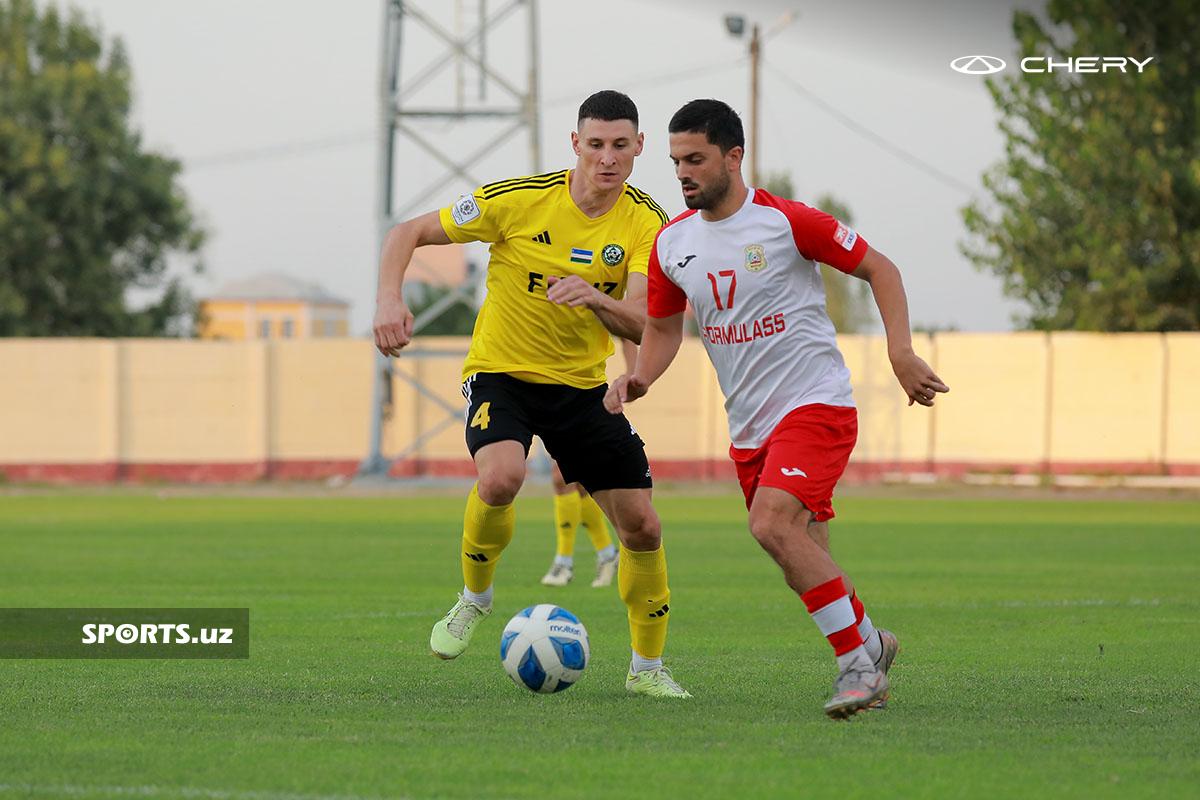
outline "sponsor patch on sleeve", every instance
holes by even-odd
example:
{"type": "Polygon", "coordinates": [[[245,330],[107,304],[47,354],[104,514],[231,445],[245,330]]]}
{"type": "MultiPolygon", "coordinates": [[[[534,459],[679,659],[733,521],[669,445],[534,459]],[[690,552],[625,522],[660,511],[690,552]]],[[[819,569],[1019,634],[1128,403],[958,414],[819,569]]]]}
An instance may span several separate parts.
{"type": "Polygon", "coordinates": [[[457,200],[451,209],[451,215],[455,223],[460,226],[464,225],[480,216],[481,211],[474,197],[470,195],[464,195],[457,200]]]}
{"type": "Polygon", "coordinates": [[[852,251],[853,247],[857,240],[858,234],[852,229],[839,222],[834,237],[834,241],[847,251],[852,251]]]}

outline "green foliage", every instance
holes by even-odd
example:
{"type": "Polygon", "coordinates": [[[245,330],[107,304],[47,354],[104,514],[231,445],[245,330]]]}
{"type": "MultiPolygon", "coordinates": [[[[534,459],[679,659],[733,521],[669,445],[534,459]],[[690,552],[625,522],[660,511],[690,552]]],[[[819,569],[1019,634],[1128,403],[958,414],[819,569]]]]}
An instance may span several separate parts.
{"type": "Polygon", "coordinates": [[[1023,56],[1112,56],[1155,57],[1143,74],[1022,73],[988,82],[1006,141],[1006,158],[983,177],[988,198],[964,208],[965,223],[972,236],[962,250],[978,267],[1002,277],[1007,295],[1026,301],[1032,310],[1025,322],[1030,328],[1117,331],[1200,330],[1200,51],[1195,34],[1200,28],[1200,5],[1186,0],[1139,4],[1113,0],[1050,0],[1047,11],[1052,28],[1026,12],[1015,12],[1013,26],[1023,56]]]}
{"type": "MultiPolygon", "coordinates": [[[[872,319],[870,288],[865,282],[854,279],[848,280],[845,274],[822,263],[821,268],[826,297],[826,309],[838,333],[857,333],[872,319]]],[[[847,225],[853,225],[853,216],[848,206],[829,193],[818,196],[814,206],[836,217],[847,225]]],[[[780,197],[795,198],[793,183],[788,172],[773,172],[768,175],[764,185],[767,191],[780,197]]]]}
{"type": "MultiPolygon", "coordinates": [[[[430,321],[422,326],[418,332],[422,336],[471,336],[478,311],[469,303],[470,293],[463,298],[451,302],[430,321]]],[[[449,296],[458,290],[454,287],[438,286],[427,284],[412,284],[406,288],[406,296],[410,309],[416,318],[420,318],[425,311],[436,305],[440,307],[449,300],[449,296]]]]}
{"type": "Polygon", "coordinates": [[[143,336],[181,333],[194,304],[179,279],[167,275],[168,259],[174,253],[185,254],[196,271],[203,237],[177,182],[179,162],[144,150],[140,134],[131,127],[131,73],[121,42],[115,39],[108,46],[77,10],[63,17],[53,4],[41,10],[30,0],[0,0],[0,336],[143,336]],[[129,309],[125,293],[131,289],[161,292],[158,300],[144,309],[129,309]]]}

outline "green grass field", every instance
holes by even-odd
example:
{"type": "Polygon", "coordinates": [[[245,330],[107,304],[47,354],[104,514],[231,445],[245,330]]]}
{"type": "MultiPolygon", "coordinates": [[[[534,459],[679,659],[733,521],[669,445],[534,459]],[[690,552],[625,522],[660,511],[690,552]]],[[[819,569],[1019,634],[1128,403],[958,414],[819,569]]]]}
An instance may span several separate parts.
{"type": "Polygon", "coordinates": [[[303,798],[1195,797],[1200,791],[1200,503],[886,499],[846,498],[833,525],[834,553],[855,579],[873,617],[901,637],[890,709],[834,724],[820,713],[834,675],[831,652],[775,569],[746,532],[740,496],[679,496],[661,492],[673,594],[667,660],[695,700],[664,703],[625,695],[628,632],[617,590],[590,590],[591,557],[583,534],[576,583],[555,591],[536,584],[552,556],[551,503],[545,496],[519,500],[517,536],[500,567],[495,615],[480,627],[473,649],[453,663],[428,655],[428,631],[461,586],[457,557],[461,502],[459,497],[157,497],[150,493],[0,495],[0,606],[250,607],[251,659],[242,661],[125,661],[9,660],[0,662],[0,797],[195,798],[210,800],[299,800],[303,798]],[[561,603],[581,616],[591,635],[592,663],[576,687],[557,695],[537,696],[514,687],[498,664],[498,636],[508,616],[530,603],[561,603]]]}

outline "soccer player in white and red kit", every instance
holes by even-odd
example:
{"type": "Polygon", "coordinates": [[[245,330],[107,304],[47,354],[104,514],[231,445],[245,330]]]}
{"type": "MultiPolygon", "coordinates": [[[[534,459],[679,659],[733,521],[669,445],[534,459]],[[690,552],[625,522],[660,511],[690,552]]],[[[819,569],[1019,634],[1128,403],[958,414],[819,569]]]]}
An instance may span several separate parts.
{"type": "Polygon", "coordinates": [[[892,633],[874,628],[850,582],[829,554],[827,521],[834,516],[831,499],[857,438],[857,417],[846,367],[827,313],[819,262],[869,282],[885,327],[892,368],[910,402],[928,406],[948,388],[913,350],[905,295],[898,268],[853,230],[822,211],[745,186],[740,170],[745,141],[740,119],[728,105],[716,100],[695,100],[681,108],[670,121],[670,153],[689,210],[660,230],[649,260],[648,316],[636,367],[609,388],[605,405],[616,414],[625,403],[642,396],[672,362],[682,341],[685,304],[691,301],[705,346],[725,395],[733,458],[749,511],[749,531],[779,566],[834,649],[839,668],[832,699],[824,706],[830,718],[841,719],[885,702],[889,688],[887,673],[899,647],[892,633]]]}

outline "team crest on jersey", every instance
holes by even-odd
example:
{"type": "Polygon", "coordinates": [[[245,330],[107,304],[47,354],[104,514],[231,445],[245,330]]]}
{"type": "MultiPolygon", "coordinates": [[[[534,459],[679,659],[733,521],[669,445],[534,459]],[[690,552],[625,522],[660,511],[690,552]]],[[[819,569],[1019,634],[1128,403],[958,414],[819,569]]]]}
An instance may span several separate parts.
{"type": "Polygon", "coordinates": [[[604,263],[609,266],[616,266],[621,263],[625,256],[625,251],[621,245],[613,243],[605,245],[601,252],[601,256],[604,263]]]}
{"type": "Polygon", "coordinates": [[[755,244],[745,247],[745,266],[748,271],[755,272],[759,271],[766,267],[765,249],[762,245],[755,244]]]}

